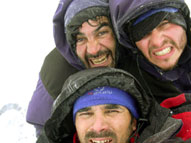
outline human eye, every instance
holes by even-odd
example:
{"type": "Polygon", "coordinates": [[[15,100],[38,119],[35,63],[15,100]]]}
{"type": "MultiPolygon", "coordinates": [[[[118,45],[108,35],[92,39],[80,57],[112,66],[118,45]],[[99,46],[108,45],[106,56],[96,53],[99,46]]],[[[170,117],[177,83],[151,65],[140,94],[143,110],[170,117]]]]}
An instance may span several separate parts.
{"type": "Polygon", "coordinates": [[[105,30],[103,31],[98,32],[98,36],[102,36],[108,33],[109,32],[105,30]]]}
{"type": "Polygon", "coordinates": [[[85,117],[93,115],[93,113],[91,112],[81,112],[77,114],[78,116],[85,117]]]}
{"type": "Polygon", "coordinates": [[[106,110],[105,113],[110,114],[119,113],[119,110],[115,109],[109,109],[111,110],[106,110]]]}
{"type": "Polygon", "coordinates": [[[86,39],[82,37],[81,37],[77,37],[76,42],[77,43],[81,43],[86,39]]]}

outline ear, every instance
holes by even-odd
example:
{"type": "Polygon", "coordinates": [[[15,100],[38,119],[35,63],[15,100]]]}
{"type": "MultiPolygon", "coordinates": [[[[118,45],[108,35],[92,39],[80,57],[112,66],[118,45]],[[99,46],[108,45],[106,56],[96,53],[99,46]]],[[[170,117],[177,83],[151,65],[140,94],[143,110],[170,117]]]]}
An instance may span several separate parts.
{"type": "Polygon", "coordinates": [[[135,118],[131,119],[133,120],[132,123],[132,130],[135,131],[136,129],[137,124],[137,120],[135,118]]]}

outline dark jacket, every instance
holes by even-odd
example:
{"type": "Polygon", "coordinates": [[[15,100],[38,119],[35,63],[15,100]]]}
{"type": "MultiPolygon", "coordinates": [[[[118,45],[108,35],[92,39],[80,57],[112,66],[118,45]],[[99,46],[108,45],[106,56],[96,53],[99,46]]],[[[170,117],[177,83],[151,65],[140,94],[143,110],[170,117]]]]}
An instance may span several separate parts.
{"type": "MultiPolygon", "coordinates": [[[[50,111],[53,101],[58,95],[61,91],[61,87],[63,86],[64,82],[68,76],[80,70],[84,69],[84,67],[81,63],[72,49],[67,42],[65,32],[64,24],[64,20],[65,12],[68,6],[72,1],[73,0],[61,0],[56,11],[53,19],[54,27],[54,36],[56,47],[56,48],[51,51],[46,57],[45,59],[39,75],[39,80],[35,91],[29,104],[27,112],[27,122],[28,122],[34,125],[37,129],[37,137],[39,134],[40,130],[43,126],[46,121],[50,116],[50,111]]],[[[119,68],[120,64],[118,64],[119,68]]]]}
{"type": "MultiPolygon", "coordinates": [[[[38,81],[37,87],[29,104],[27,115],[27,121],[32,124],[36,126],[42,128],[42,127],[46,121],[50,116],[50,112],[53,101],[58,95],[64,82],[68,76],[82,69],[82,67],[76,58],[75,53],[74,55],[66,42],[65,34],[64,33],[63,18],[65,13],[65,9],[66,9],[68,5],[72,0],[61,0],[58,7],[54,17],[54,34],[55,42],[57,47],[46,57],[40,72],[39,83],[38,81]]],[[[134,57],[131,49],[135,49],[128,41],[124,41],[123,36],[122,38],[117,31],[117,35],[122,45],[126,45],[127,51],[121,52],[118,69],[120,68],[130,72],[138,79],[148,94],[155,96],[158,101],[161,102],[167,98],[177,96],[183,92],[175,86],[171,81],[163,81],[159,78],[151,74],[156,72],[154,71],[148,72],[144,70],[139,66],[140,62],[133,62],[136,61],[140,61],[140,57],[134,57]]],[[[135,7],[138,3],[143,4],[149,0],[138,1],[136,0],[130,1],[122,0],[114,1],[110,0],[110,6],[115,29],[119,22],[118,18],[119,19],[124,16],[126,7],[133,2],[135,7]]],[[[177,0],[172,3],[176,4],[178,1],[178,4],[182,2],[177,0]]],[[[165,2],[160,0],[159,0],[155,2],[165,2]]],[[[132,9],[128,9],[131,10],[134,8],[131,4],[132,9]]],[[[148,69],[153,69],[149,67],[148,69]]],[[[153,4],[151,0],[151,4],[153,4]]]]}
{"type": "MultiPolygon", "coordinates": [[[[147,92],[149,94],[153,96],[159,103],[168,101],[172,101],[168,104],[176,103],[179,101],[178,94],[185,93],[183,99],[189,99],[191,92],[191,33],[190,29],[191,25],[189,8],[188,7],[183,0],[140,0],[142,1],[136,0],[131,1],[121,0],[110,0],[111,16],[113,22],[113,26],[120,44],[129,50],[132,54],[131,58],[133,62],[123,68],[133,74],[139,81],[147,92]],[[165,72],[161,70],[148,61],[142,54],[135,45],[126,31],[127,31],[128,25],[131,25],[132,21],[139,16],[150,9],[155,8],[169,7],[167,6],[177,8],[182,14],[187,24],[187,44],[175,68],[169,71],[165,72]]],[[[181,102],[183,103],[176,104],[170,108],[174,111],[173,114],[173,118],[178,118],[183,120],[184,125],[181,131],[183,133],[179,134],[184,140],[191,139],[191,127],[188,125],[191,121],[191,102],[181,102]]],[[[129,56],[127,59],[131,57],[129,56]]]]}
{"type": "Polygon", "coordinates": [[[162,107],[156,102],[149,97],[136,79],[130,74],[122,70],[111,68],[95,68],[93,69],[85,70],[77,73],[69,77],[65,83],[59,96],[55,100],[53,105],[51,118],[46,122],[42,135],[38,139],[37,143],[72,143],[72,139],[75,132],[75,128],[73,122],[72,115],[73,105],[76,99],[88,91],[95,88],[99,86],[109,86],[119,88],[127,92],[135,98],[138,104],[139,109],[140,113],[140,119],[138,120],[137,131],[140,136],[136,141],[142,143],[161,143],[168,140],[176,134],[179,130],[182,124],[181,120],[177,120],[170,117],[170,110],[162,107]]]}
{"type": "Polygon", "coordinates": [[[33,94],[31,101],[29,102],[26,119],[28,123],[34,124],[37,129],[37,136],[38,136],[41,129],[46,121],[50,116],[51,107],[54,99],[55,98],[57,97],[61,90],[61,88],[66,78],[70,75],[79,70],[83,69],[83,67],[79,61],[79,60],[70,48],[66,41],[65,31],[64,26],[64,18],[65,12],[68,6],[72,1],[73,0],[60,0],[56,11],[53,19],[54,29],[54,38],[56,46],[56,48],[51,51],[46,57],[45,59],[39,75],[39,78],[36,89],[33,94]]]}
{"type": "MultiPolygon", "coordinates": [[[[171,85],[175,87],[177,91],[183,92],[186,93],[191,93],[191,41],[191,36],[190,25],[191,27],[190,18],[190,14],[189,9],[185,2],[182,0],[141,0],[143,1],[135,0],[131,1],[121,0],[118,1],[114,0],[110,0],[111,16],[113,22],[113,26],[118,39],[120,44],[124,46],[126,48],[131,50],[135,56],[135,60],[139,63],[136,64],[139,64],[137,68],[141,68],[140,69],[145,71],[156,79],[162,82],[167,82],[171,83],[171,85]],[[146,59],[138,50],[138,48],[136,48],[135,44],[130,41],[132,41],[130,37],[127,32],[125,32],[128,27],[128,25],[131,25],[132,21],[139,16],[150,9],[155,8],[169,7],[167,6],[177,8],[182,14],[187,24],[187,41],[188,41],[184,51],[181,56],[176,67],[174,69],[165,72],[155,66],[148,61],[146,59]]],[[[151,85],[150,83],[147,85],[151,85]]]]}

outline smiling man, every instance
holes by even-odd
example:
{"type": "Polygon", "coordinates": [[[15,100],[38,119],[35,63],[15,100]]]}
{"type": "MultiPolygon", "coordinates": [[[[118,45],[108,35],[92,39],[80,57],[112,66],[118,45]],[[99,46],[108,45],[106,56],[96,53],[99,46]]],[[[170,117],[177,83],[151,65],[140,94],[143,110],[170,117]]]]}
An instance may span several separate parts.
{"type": "Polygon", "coordinates": [[[171,117],[170,110],[162,107],[154,100],[147,95],[145,91],[136,79],[129,73],[119,69],[104,67],[98,68],[87,69],[74,74],[69,77],[64,84],[61,92],[54,102],[51,116],[45,124],[43,131],[36,143],[159,143],[163,143],[170,140],[174,143],[182,140],[179,138],[173,138],[182,126],[181,120],[174,119],[171,117]]]}
{"type": "Polygon", "coordinates": [[[76,53],[82,62],[83,63],[85,64],[86,68],[100,67],[103,66],[114,67],[115,65],[115,53],[116,43],[113,31],[112,31],[110,23],[108,17],[102,16],[101,17],[97,17],[96,20],[88,20],[88,22],[84,22],[80,28],[79,27],[79,32],[76,36],[76,53]]]}
{"type": "Polygon", "coordinates": [[[135,102],[135,100],[127,93],[117,88],[113,88],[108,86],[99,87],[89,91],[82,96],[83,97],[78,98],[74,104],[73,113],[73,119],[75,123],[77,133],[80,143],[128,143],[129,139],[132,134],[136,129],[136,122],[139,117],[135,102]]]}
{"type": "Polygon", "coordinates": [[[151,10],[142,15],[138,18],[137,18],[132,27],[132,38],[138,48],[146,58],[147,60],[158,67],[164,71],[170,70],[174,69],[177,65],[180,58],[186,46],[187,42],[187,37],[186,33],[187,27],[186,21],[185,21],[183,16],[178,11],[178,9],[170,7],[169,7],[164,8],[151,10]],[[143,25],[147,25],[147,27],[143,30],[141,32],[139,31],[143,25]],[[149,21],[153,21],[152,23],[149,21]]]}
{"type": "Polygon", "coordinates": [[[130,1],[122,0],[117,1],[113,0],[110,0],[111,15],[118,38],[120,44],[121,44],[131,51],[132,58],[135,62],[125,68],[136,77],[144,87],[146,89],[147,93],[154,97],[161,106],[171,109],[174,118],[182,119],[183,123],[183,127],[177,136],[185,140],[189,140],[191,137],[191,125],[190,127],[191,117],[190,98],[191,88],[191,33],[190,29],[191,25],[190,16],[190,12],[188,7],[184,0],[141,0],[143,1],[135,0],[130,1]]]}
{"type": "Polygon", "coordinates": [[[113,32],[111,22],[109,18],[109,14],[108,3],[104,1],[99,0],[95,1],[83,1],[85,0],[80,1],[74,0],[69,6],[67,9],[65,16],[66,39],[70,46],[73,52],[80,60],[81,66],[84,66],[84,68],[91,68],[103,66],[114,67],[116,64],[116,41],[115,36],[113,32]]]}
{"type": "Polygon", "coordinates": [[[63,84],[68,76],[80,70],[88,68],[103,67],[103,66],[112,67],[117,67],[119,59],[118,50],[115,37],[109,16],[109,11],[108,0],[61,0],[58,7],[54,17],[54,35],[56,47],[53,51],[49,53],[45,60],[40,73],[40,77],[35,91],[29,105],[27,113],[27,121],[35,126],[37,130],[37,137],[46,121],[50,116],[51,107],[54,99],[57,97],[61,90],[63,84]]]}

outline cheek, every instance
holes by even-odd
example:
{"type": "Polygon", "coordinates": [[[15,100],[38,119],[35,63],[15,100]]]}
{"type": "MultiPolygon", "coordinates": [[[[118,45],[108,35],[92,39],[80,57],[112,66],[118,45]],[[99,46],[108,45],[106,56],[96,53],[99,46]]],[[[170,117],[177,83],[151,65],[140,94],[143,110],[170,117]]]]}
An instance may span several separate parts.
{"type": "Polygon", "coordinates": [[[78,123],[77,119],[75,124],[76,126],[76,130],[78,134],[79,138],[83,138],[84,134],[85,136],[86,125],[86,123],[85,125],[83,121],[79,121],[78,123]]]}
{"type": "Polygon", "coordinates": [[[78,57],[83,58],[84,58],[85,54],[85,50],[86,50],[84,46],[77,46],[76,49],[76,53],[78,57]]]}
{"type": "Polygon", "coordinates": [[[114,35],[109,34],[111,35],[108,35],[105,37],[101,39],[100,39],[102,44],[107,45],[107,47],[112,47],[116,45],[116,41],[114,37],[112,36],[114,35]]]}
{"type": "Polygon", "coordinates": [[[113,55],[115,56],[116,42],[116,41],[112,35],[108,36],[108,37],[103,39],[101,43],[103,43],[101,44],[105,46],[104,47],[112,51],[113,55]]]}
{"type": "Polygon", "coordinates": [[[172,40],[180,47],[185,46],[187,41],[187,38],[185,30],[181,27],[179,26],[177,26],[172,28],[167,32],[169,33],[167,33],[169,37],[171,37],[172,40]]]}
{"type": "Polygon", "coordinates": [[[148,47],[147,49],[148,45],[147,42],[148,44],[147,40],[141,40],[137,42],[136,41],[136,45],[139,50],[145,55],[148,51],[148,47]]]}
{"type": "MultiPolygon", "coordinates": [[[[181,47],[182,50],[186,45],[187,41],[187,36],[185,31],[182,31],[179,35],[181,36],[177,37],[179,36],[174,37],[177,38],[177,42],[179,43],[177,43],[179,47],[181,47]]],[[[176,35],[178,35],[177,33],[176,35]]]]}

